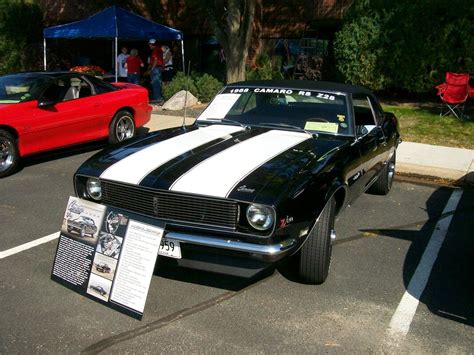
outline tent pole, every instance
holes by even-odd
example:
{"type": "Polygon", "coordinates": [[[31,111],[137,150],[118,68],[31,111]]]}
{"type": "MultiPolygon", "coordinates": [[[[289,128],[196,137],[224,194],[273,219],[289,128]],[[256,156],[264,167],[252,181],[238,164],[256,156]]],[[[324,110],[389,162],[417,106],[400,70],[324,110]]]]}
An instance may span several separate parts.
{"type": "Polygon", "coordinates": [[[185,41],[181,40],[181,49],[182,59],[182,63],[183,73],[186,73],[185,66],[184,48],[184,42],[185,41]]]}
{"type": "Polygon", "coordinates": [[[44,59],[43,57],[44,71],[48,70],[47,69],[47,64],[46,47],[46,38],[44,38],[43,41],[43,53],[44,59]]]}
{"type": "Polygon", "coordinates": [[[118,37],[115,37],[115,70],[115,82],[119,81],[118,80],[118,60],[117,56],[118,50],[118,37]]]}

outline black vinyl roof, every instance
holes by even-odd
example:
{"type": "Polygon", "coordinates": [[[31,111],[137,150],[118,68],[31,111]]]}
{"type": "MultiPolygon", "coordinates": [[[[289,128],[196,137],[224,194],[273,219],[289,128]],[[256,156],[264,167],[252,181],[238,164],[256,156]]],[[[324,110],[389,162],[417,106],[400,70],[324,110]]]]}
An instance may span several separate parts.
{"type": "Polygon", "coordinates": [[[254,87],[277,88],[287,89],[306,90],[317,90],[331,92],[339,92],[348,94],[359,93],[373,94],[370,90],[360,86],[340,83],[323,81],[295,80],[260,80],[258,81],[244,81],[228,84],[227,87],[254,87]]]}

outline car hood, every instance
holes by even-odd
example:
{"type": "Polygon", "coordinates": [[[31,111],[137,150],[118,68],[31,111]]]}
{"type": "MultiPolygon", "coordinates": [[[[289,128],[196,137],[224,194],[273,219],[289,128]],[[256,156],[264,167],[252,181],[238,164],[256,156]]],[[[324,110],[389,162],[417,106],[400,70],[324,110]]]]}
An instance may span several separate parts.
{"type": "Polygon", "coordinates": [[[347,142],[347,140],[333,137],[317,138],[305,132],[259,128],[247,129],[243,127],[231,125],[212,125],[207,127],[186,129],[181,128],[163,131],[118,148],[105,151],[87,161],[76,173],[82,175],[97,176],[106,181],[162,190],[220,198],[230,198],[249,201],[259,200],[267,195],[275,196],[275,191],[282,191],[288,189],[288,182],[301,175],[307,166],[315,164],[321,156],[325,156],[347,142]]]}

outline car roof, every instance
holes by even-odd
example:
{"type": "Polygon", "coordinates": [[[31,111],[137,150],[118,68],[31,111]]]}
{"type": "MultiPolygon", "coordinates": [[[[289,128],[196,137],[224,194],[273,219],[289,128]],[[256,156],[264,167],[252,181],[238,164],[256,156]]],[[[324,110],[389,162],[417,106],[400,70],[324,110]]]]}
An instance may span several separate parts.
{"type": "Polygon", "coordinates": [[[373,94],[370,90],[360,86],[333,82],[323,81],[295,80],[259,80],[257,81],[244,81],[228,84],[227,87],[260,87],[281,88],[303,90],[315,90],[346,93],[347,94],[360,93],[373,94]]]}
{"type": "Polygon", "coordinates": [[[31,72],[21,72],[13,73],[5,75],[6,76],[11,76],[15,75],[36,77],[45,76],[53,78],[64,76],[69,76],[86,75],[87,77],[87,74],[75,72],[67,71],[33,71],[31,72]]]}

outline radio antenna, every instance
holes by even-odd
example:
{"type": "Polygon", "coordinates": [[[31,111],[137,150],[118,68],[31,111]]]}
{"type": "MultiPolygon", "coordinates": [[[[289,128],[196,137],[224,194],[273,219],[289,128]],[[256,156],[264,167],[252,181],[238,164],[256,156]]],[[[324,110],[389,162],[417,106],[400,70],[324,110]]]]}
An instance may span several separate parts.
{"type": "Polygon", "coordinates": [[[186,123],[187,103],[187,99],[189,86],[190,72],[190,65],[191,61],[189,61],[188,64],[188,72],[186,76],[186,83],[185,92],[184,109],[184,113],[183,118],[182,127],[184,130],[186,123]]]}

